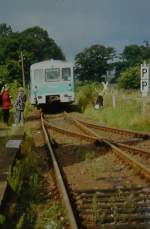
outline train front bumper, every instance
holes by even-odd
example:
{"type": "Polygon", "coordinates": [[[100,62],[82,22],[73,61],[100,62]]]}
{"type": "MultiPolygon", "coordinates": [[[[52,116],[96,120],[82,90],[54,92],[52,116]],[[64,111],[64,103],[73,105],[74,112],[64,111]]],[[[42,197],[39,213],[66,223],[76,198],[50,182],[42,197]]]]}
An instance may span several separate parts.
{"type": "Polygon", "coordinates": [[[70,102],[74,101],[74,95],[71,93],[67,93],[65,94],[61,94],[60,97],[60,102],[70,102]]]}

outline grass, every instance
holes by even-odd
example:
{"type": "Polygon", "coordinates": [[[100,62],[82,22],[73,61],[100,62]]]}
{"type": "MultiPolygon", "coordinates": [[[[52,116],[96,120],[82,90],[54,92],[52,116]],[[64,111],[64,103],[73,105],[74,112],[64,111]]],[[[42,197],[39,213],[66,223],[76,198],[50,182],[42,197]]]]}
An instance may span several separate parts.
{"type": "Polygon", "coordinates": [[[10,221],[12,225],[12,228],[20,229],[25,228],[33,228],[33,227],[35,220],[35,212],[33,208],[32,210],[32,204],[36,202],[38,199],[38,194],[39,188],[38,181],[39,173],[37,167],[37,156],[33,149],[32,148],[32,139],[27,136],[26,135],[24,142],[21,147],[21,153],[11,169],[11,173],[9,177],[8,178],[8,182],[12,191],[11,194],[12,195],[10,200],[8,201],[6,209],[5,208],[6,223],[5,227],[9,227],[10,221]]]}
{"type": "MultiPolygon", "coordinates": [[[[99,122],[102,124],[105,124],[113,127],[129,129],[135,130],[146,131],[150,131],[150,101],[149,103],[150,98],[148,97],[144,99],[140,95],[139,91],[119,90],[115,90],[115,91],[110,88],[109,89],[104,96],[104,105],[102,109],[96,110],[94,109],[94,105],[90,102],[95,100],[93,99],[95,98],[90,98],[89,103],[88,101],[84,102],[82,101],[82,104],[86,104],[83,110],[83,106],[82,109],[81,109],[85,115],[89,118],[99,122]],[[115,106],[113,106],[112,97],[115,96],[115,106]]],[[[82,93],[79,90],[77,97],[79,102],[81,101],[81,97],[80,99],[81,93],[82,95],[82,100],[86,99],[87,100],[86,95],[85,97],[83,93],[88,94],[84,92],[86,91],[86,89],[84,85],[84,90],[80,89],[82,93]]],[[[95,95],[94,91],[91,96],[95,96],[95,95]]],[[[89,91],[89,87],[87,90],[89,91]]],[[[95,90],[93,87],[93,91],[95,90]]]]}
{"type": "Polygon", "coordinates": [[[94,151],[90,151],[92,150],[87,149],[84,147],[80,146],[77,153],[80,160],[86,161],[90,161],[96,157],[96,152],[94,151]]]}
{"type": "Polygon", "coordinates": [[[41,210],[39,205],[39,213],[37,222],[35,226],[36,229],[40,228],[51,229],[61,229],[66,228],[66,218],[64,216],[64,210],[60,202],[59,201],[55,201],[51,204],[45,204],[45,207],[41,206],[41,210]]]}
{"type": "Polygon", "coordinates": [[[5,216],[1,214],[0,215],[0,225],[3,225],[5,221],[5,216]]]}

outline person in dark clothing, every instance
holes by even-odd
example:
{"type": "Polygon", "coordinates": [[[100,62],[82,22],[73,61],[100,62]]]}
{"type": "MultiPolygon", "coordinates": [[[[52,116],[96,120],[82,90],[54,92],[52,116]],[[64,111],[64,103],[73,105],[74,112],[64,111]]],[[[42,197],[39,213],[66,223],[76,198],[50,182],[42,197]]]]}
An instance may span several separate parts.
{"type": "Polygon", "coordinates": [[[0,92],[2,90],[3,84],[2,80],[0,78],[0,92]]]}
{"type": "Polygon", "coordinates": [[[2,95],[1,94],[3,85],[2,84],[2,80],[0,80],[0,106],[2,106],[2,95]]]}
{"type": "Polygon", "coordinates": [[[2,108],[3,114],[3,118],[5,124],[6,122],[7,126],[9,121],[9,116],[10,116],[9,112],[11,105],[11,101],[10,96],[8,90],[8,86],[6,85],[2,88],[1,92],[2,108]]]}
{"type": "Polygon", "coordinates": [[[24,88],[22,87],[20,87],[18,91],[18,92],[15,105],[16,111],[15,124],[18,124],[23,125],[24,121],[24,111],[26,99],[26,94],[25,96],[24,88]]]}
{"type": "Polygon", "coordinates": [[[100,109],[98,108],[103,107],[103,96],[99,93],[97,97],[96,98],[95,105],[95,109],[100,109]]]}

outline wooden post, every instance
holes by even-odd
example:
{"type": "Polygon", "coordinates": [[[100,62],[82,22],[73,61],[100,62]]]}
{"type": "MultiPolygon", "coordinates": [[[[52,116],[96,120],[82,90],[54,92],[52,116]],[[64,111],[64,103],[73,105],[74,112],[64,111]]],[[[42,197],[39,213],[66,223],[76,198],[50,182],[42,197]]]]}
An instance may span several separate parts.
{"type": "Polygon", "coordinates": [[[21,50],[21,60],[22,74],[22,83],[25,91],[25,78],[24,69],[24,65],[23,54],[21,50]]]}
{"type": "Polygon", "coordinates": [[[112,107],[115,108],[116,108],[116,97],[114,93],[112,95],[112,107]]]}

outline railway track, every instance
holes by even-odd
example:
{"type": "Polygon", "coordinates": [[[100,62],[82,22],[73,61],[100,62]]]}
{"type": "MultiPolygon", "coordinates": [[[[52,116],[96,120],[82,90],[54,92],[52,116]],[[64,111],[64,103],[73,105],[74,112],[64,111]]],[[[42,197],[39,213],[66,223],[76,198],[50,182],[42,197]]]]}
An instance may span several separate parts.
{"type": "Polygon", "coordinates": [[[95,191],[91,190],[87,190],[84,192],[74,192],[74,196],[79,213],[80,216],[84,225],[87,225],[88,228],[101,228],[102,225],[104,229],[105,228],[148,228],[149,216],[149,203],[150,199],[149,197],[149,193],[144,193],[143,195],[143,190],[139,188],[140,189],[133,189],[119,190],[112,189],[114,190],[99,190],[95,191]],[[147,200],[147,204],[142,200],[146,198],[147,200]]]}
{"type": "MultiPolygon", "coordinates": [[[[117,155],[124,160],[130,165],[132,166],[136,166],[140,173],[142,174],[149,179],[150,175],[150,151],[147,151],[139,148],[124,144],[113,141],[110,141],[106,139],[102,139],[104,142],[117,152],[117,155]]],[[[80,127],[83,131],[85,131],[90,134],[94,136],[98,139],[101,139],[101,136],[96,133],[88,127],[82,124],[85,122],[81,122],[77,120],[74,120],[75,124],[80,127]]],[[[144,139],[149,137],[149,134],[147,133],[141,133],[137,132],[137,133],[133,131],[133,135],[137,137],[144,139]]],[[[132,131],[128,131],[127,132],[122,130],[121,133],[122,134],[126,134],[129,132],[129,135],[131,135],[132,131]]],[[[112,128],[108,128],[107,131],[110,129],[112,128]]],[[[115,131],[116,133],[116,130],[115,131]]],[[[120,130],[119,131],[120,133],[120,130]]]]}
{"type": "MultiPolygon", "coordinates": [[[[113,141],[120,143],[131,144],[136,144],[144,141],[150,139],[150,133],[144,132],[134,131],[123,129],[114,128],[102,125],[99,125],[90,121],[84,120],[84,118],[78,117],[78,115],[71,114],[64,112],[66,113],[64,113],[57,115],[51,115],[50,118],[51,123],[53,123],[52,120],[54,121],[59,120],[68,119],[73,121],[74,122],[82,124],[85,126],[86,126],[95,132],[95,134],[97,133],[102,138],[112,142],[113,141]]],[[[47,120],[49,116],[46,116],[47,120]]]]}
{"type": "MultiPolygon", "coordinates": [[[[74,222],[77,220],[76,224],[77,228],[121,228],[150,228],[150,184],[149,186],[150,174],[149,161],[150,155],[149,151],[144,150],[137,147],[130,146],[111,139],[104,138],[94,131],[94,128],[82,121],[71,118],[66,114],[60,114],[62,115],[47,117],[42,121],[49,134],[49,138],[52,140],[53,144],[57,146],[56,151],[57,158],[65,176],[67,190],[69,190],[69,196],[70,204],[73,204],[73,208],[72,215],[75,211],[74,222]],[[86,150],[85,158],[80,158],[86,150]],[[93,157],[89,156],[95,152],[93,157]]],[[[149,138],[149,133],[143,133],[128,131],[126,132],[115,129],[115,133],[120,134],[125,136],[139,139],[141,141],[149,138]]],[[[111,132],[112,128],[108,128],[111,132]]]]}
{"type": "MultiPolygon", "coordinates": [[[[85,122],[70,118],[68,118],[66,114],[65,117],[61,116],[62,121],[64,118],[69,120],[68,125],[65,125],[65,128],[69,126],[70,125],[70,132],[69,130],[65,130],[59,127],[58,128],[52,124],[45,122],[48,126],[57,131],[62,131],[60,132],[71,136],[89,140],[94,141],[100,141],[105,143],[115,150],[117,152],[119,151],[118,155],[125,160],[129,164],[133,166],[135,166],[142,170],[142,173],[146,175],[145,176],[149,177],[150,173],[148,168],[150,168],[150,151],[148,151],[135,147],[134,147],[124,144],[113,141],[109,141],[109,139],[103,138],[98,134],[89,128],[87,124],[87,122],[85,126],[85,122]],[[73,128],[73,124],[82,131],[84,132],[84,134],[80,134],[76,131],[71,131],[73,128]],[[131,158],[130,154],[131,155],[133,156],[131,158]]],[[[147,133],[141,133],[133,131],[134,132],[130,131],[122,130],[121,133],[127,135],[128,132],[130,137],[131,133],[132,135],[143,139],[148,138],[149,134],[147,133]]],[[[59,123],[57,118],[55,122],[56,124],[60,126],[60,121],[59,123]]],[[[115,132],[117,132],[117,129],[115,129],[115,132]]],[[[107,131],[110,129],[112,128],[108,128],[107,131]]],[[[119,132],[120,134],[120,130],[118,130],[119,132]]]]}
{"type": "Polygon", "coordinates": [[[42,127],[45,138],[49,151],[53,166],[54,173],[56,178],[59,191],[59,193],[63,201],[64,205],[65,206],[68,218],[70,227],[72,229],[76,229],[78,228],[76,220],[72,208],[68,194],[67,189],[66,189],[62,174],[61,173],[59,166],[54,153],[48,136],[46,128],[45,128],[43,119],[41,116],[41,119],[42,127]]]}

